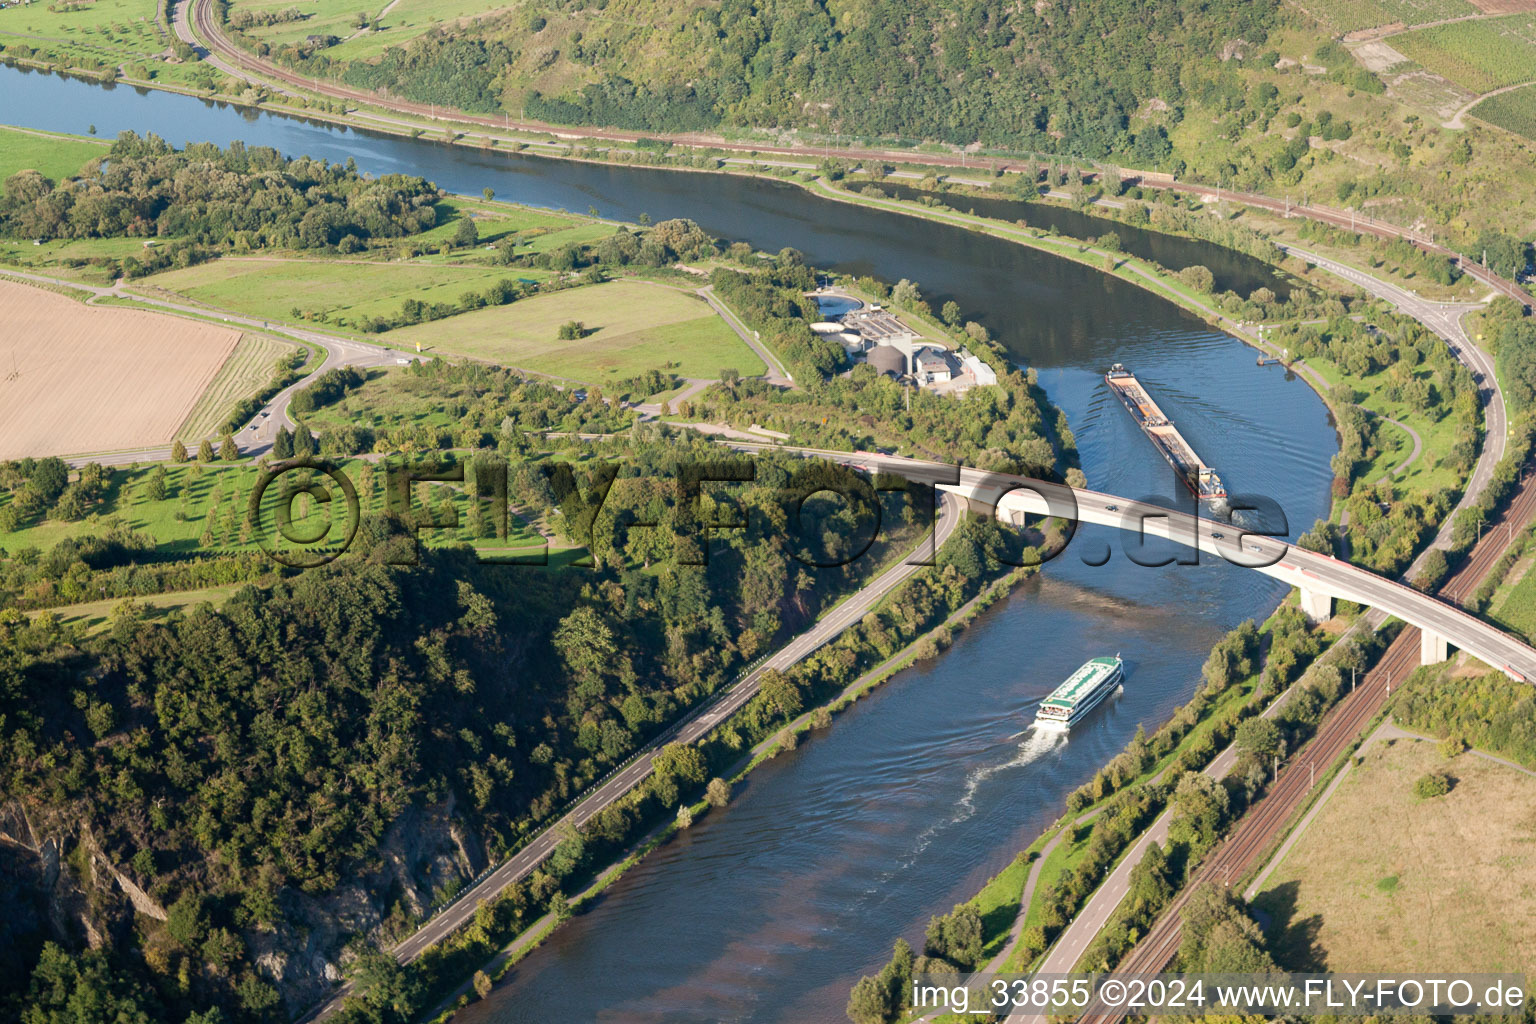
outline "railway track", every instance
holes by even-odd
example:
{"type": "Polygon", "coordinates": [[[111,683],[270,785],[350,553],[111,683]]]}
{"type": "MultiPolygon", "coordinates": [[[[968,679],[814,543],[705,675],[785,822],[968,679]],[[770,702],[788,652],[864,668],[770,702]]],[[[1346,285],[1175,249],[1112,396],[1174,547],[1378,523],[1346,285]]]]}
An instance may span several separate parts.
{"type": "MultiPolygon", "coordinates": [[[[833,155],[849,161],[911,162],[920,156],[912,151],[739,143],[702,133],[642,133],[599,128],[559,126],[532,120],[475,116],[458,110],[350,88],[336,82],[307,77],[233,45],[211,13],[210,0],[180,0],[192,6],[190,20],[200,41],[234,66],[312,93],[435,119],[440,116],[451,121],[500,129],[540,132],[568,139],[592,139],[633,144],[646,137],[659,137],[680,145],[812,159],[833,155]]],[[[1211,193],[1288,216],[1300,216],[1380,237],[1405,238],[1425,252],[1458,260],[1462,270],[1498,291],[1530,307],[1533,298],[1517,284],[1460,257],[1458,253],[1409,229],[1322,206],[1298,204],[1257,193],[1241,192],[1176,180],[1171,175],[1120,168],[1121,177],[1138,184],[1196,194],[1211,193]]],[[[1035,162],[992,157],[920,154],[922,164],[962,170],[1023,170],[1035,167],[1035,162]]]]}
{"type": "Polygon", "coordinates": [[[1467,599],[1482,582],[1484,577],[1504,553],[1516,532],[1522,529],[1536,517],[1536,486],[1530,486],[1531,480],[1527,476],[1522,478],[1519,493],[1485,529],[1484,533],[1466,560],[1441,587],[1438,593],[1444,599],[1464,606],[1467,599]]]}
{"type": "MultiPolygon", "coordinates": [[[[1197,887],[1210,882],[1230,887],[1261,865],[1312,792],[1319,771],[1325,774],[1383,708],[1393,687],[1408,677],[1419,664],[1419,629],[1409,626],[1399,633],[1373,669],[1328,714],[1313,737],[1291,757],[1261,800],[1241,819],[1231,835],[1213,850],[1143,938],[1113,972],[1118,975],[1158,974],[1169,966],[1181,945],[1181,914],[1197,887]]],[[[1516,530],[1523,529],[1536,515],[1536,487],[1523,485],[1520,491],[1475,546],[1465,561],[1442,585],[1439,595],[1460,604],[1477,588],[1508,547],[1516,530]]],[[[1127,1017],[1123,1009],[1084,1013],[1079,1024],[1118,1024],[1127,1017]]]]}

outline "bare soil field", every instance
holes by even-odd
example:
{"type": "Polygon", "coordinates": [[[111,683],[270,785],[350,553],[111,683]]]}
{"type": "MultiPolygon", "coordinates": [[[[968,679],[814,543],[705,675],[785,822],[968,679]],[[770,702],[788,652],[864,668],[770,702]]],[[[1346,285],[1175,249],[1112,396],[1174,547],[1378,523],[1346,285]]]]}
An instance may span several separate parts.
{"type": "Polygon", "coordinates": [[[1384,42],[1375,41],[1360,45],[1353,50],[1354,57],[1370,72],[1382,72],[1407,60],[1403,55],[1384,42]]]}
{"type": "Polygon", "coordinates": [[[257,392],[273,378],[279,357],[290,353],[296,346],[266,335],[246,333],[205,390],[177,434],[192,448],[203,439],[218,440],[220,430],[237,403],[257,392]]]}
{"type": "Polygon", "coordinates": [[[1468,0],[1485,14],[1495,15],[1530,12],[1536,11],[1536,0],[1468,0]]]}
{"type": "Polygon", "coordinates": [[[241,332],[136,310],[91,307],[46,290],[0,281],[0,458],[121,450],[169,443],[236,346],[241,332]]]}

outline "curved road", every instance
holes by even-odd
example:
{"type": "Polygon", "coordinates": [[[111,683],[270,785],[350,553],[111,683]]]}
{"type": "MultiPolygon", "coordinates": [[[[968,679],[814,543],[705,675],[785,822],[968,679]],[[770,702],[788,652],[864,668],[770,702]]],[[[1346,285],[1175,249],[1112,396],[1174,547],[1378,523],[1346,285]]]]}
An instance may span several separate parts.
{"type": "MultiPolygon", "coordinates": [[[[210,12],[210,0],[180,0],[174,13],[177,36],[207,54],[210,64],[227,74],[254,84],[270,85],[275,81],[332,98],[370,105],[422,117],[502,129],[544,133],[568,139],[594,139],[634,144],[642,138],[663,138],[676,144],[731,151],[816,158],[834,153],[843,160],[900,163],[915,163],[950,168],[1022,169],[1026,166],[1001,158],[916,154],[910,151],[806,146],[782,146],[730,140],[703,133],[646,133],[556,125],[535,121],[478,117],[443,106],[440,118],[437,105],[417,103],[345,87],[335,82],[301,75],[234,46],[210,12]]],[[[1258,193],[1235,191],[1177,180],[1166,174],[1119,167],[1121,177],[1143,185],[1229,199],[1255,207],[1306,218],[1383,237],[1407,239],[1426,252],[1459,259],[1456,252],[1412,230],[1315,204],[1299,204],[1258,193]]],[[[1462,270],[1528,307],[1534,300],[1518,284],[1474,264],[1463,264],[1462,270]]]]}
{"type": "Polygon", "coordinates": [[[1505,454],[1509,430],[1505,401],[1496,377],[1493,358],[1470,339],[1462,325],[1463,316],[1480,306],[1475,304],[1434,302],[1337,260],[1301,248],[1279,245],[1282,251],[1303,259],[1390,303],[1402,312],[1423,324],[1446,341],[1455,357],[1470,370],[1478,386],[1485,413],[1485,437],[1483,446],[1461,500],[1442,525],[1432,546],[1443,547],[1448,543],[1455,513],[1477,501],[1491,480],[1495,467],[1505,454]]]}

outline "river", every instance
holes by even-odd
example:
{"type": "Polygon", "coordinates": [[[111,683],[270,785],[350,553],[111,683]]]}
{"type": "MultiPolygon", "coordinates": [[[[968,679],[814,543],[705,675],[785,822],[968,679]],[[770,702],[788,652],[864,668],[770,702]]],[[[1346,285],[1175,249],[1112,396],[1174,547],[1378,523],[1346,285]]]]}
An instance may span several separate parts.
{"type": "MultiPolygon", "coordinates": [[[[793,1024],[842,1021],[848,987],[883,961],[898,934],[919,946],[926,921],[972,893],[1060,812],[1064,796],[1118,750],[1143,722],[1151,730],[1188,697],[1212,642],[1243,618],[1266,616],[1285,591],[1274,579],[1217,562],[1149,568],[1129,561],[1111,530],[1089,527],[1044,572],[984,614],[942,658],[899,675],[839,718],[832,729],[756,771],[731,805],[649,857],[518,967],[507,984],[460,1016],[476,1024],[561,1021],[793,1024]],[[1119,652],[1129,663],[1126,688],[1063,741],[1046,742],[1027,730],[1034,703],[1089,656],[1119,652]]],[[[493,187],[499,198],[619,217],[690,217],[712,233],[772,250],[793,245],[822,267],[917,281],[934,306],[950,298],[991,330],[1070,418],[1090,485],[1132,497],[1182,494],[1171,472],[1102,384],[1102,372],[1115,360],[1133,368],[1201,455],[1221,472],[1230,491],[1266,494],[1282,507],[1293,537],[1326,511],[1335,435],[1317,395],[1277,366],[1257,368],[1253,350],[1139,288],[1086,267],[953,227],[819,198],[789,184],[755,179],[556,161],[359,132],[162,93],[94,84],[0,66],[0,122],[63,131],[156,132],[174,143],[235,140],[338,160],[353,158],[364,172],[416,172],[458,193],[493,187]]],[[[1207,264],[1235,265],[1225,251],[1207,247],[1207,264]]]]}

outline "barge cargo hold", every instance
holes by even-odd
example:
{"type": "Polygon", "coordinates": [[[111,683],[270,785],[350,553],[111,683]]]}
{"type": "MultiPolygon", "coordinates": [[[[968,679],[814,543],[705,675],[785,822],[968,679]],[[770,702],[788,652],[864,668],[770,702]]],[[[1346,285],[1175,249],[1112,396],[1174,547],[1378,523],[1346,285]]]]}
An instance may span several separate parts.
{"type": "Polygon", "coordinates": [[[1223,482],[1215,470],[1204,463],[1182,436],[1170,420],[1150,397],[1134,375],[1117,362],[1105,376],[1106,382],[1175,472],[1198,499],[1219,502],[1228,497],[1223,482]]]}

